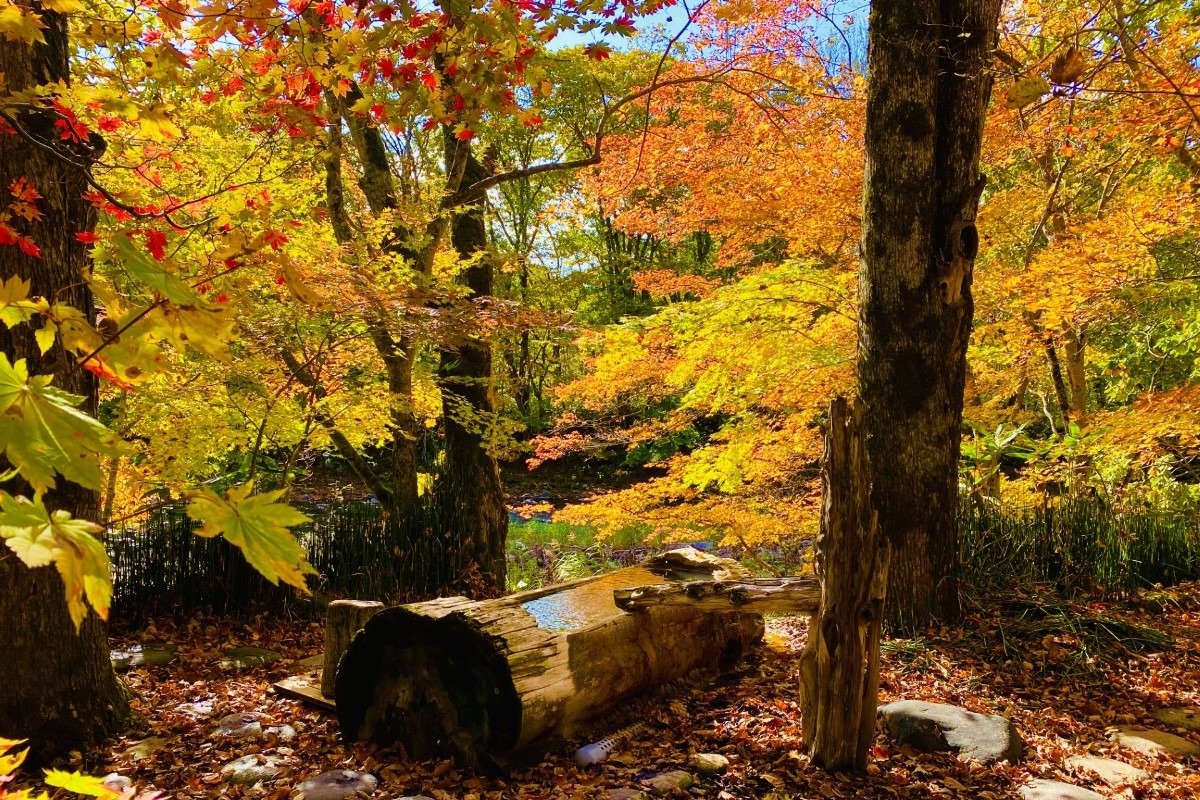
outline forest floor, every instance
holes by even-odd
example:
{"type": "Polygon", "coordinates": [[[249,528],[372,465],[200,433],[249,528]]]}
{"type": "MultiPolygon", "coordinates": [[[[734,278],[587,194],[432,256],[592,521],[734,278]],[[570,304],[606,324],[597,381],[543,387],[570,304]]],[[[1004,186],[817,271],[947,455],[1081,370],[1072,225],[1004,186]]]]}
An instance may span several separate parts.
{"type": "MultiPolygon", "coordinates": [[[[141,789],[162,789],[167,797],[287,797],[296,783],[325,770],[346,768],[371,772],[381,780],[375,798],[424,795],[436,799],[637,797],[612,790],[645,790],[642,780],[659,771],[686,769],[690,754],[719,752],[730,760],[726,773],[698,780],[690,795],[714,798],[1009,798],[1032,776],[1088,786],[1111,798],[1188,798],[1200,796],[1200,763],[1120,748],[1109,739],[1109,726],[1135,723],[1164,728],[1147,716],[1160,707],[1200,706],[1200,585],[1177,588],[1178,605],[1066,604],[1036,600],[991,604],[970,614],[961,626],[932,629],[913,639],[884,641],[881,700],[923,699],[1010,717],[1027,742],[1024,762],[981,767],[946,753],[924,754],[890,743],[880,725],[868,774],[831,776],[812,766],[801,752],[796,663],[807,633],[804,618],[770,619],[765,646],[732,674],[694,677],[628,703],[592,726],[590,737],[554,743],[541,759],[500,779],[468,774],[445,762],[410,763],[389,749],[341,743],[334,717],[272,692],[271,682],[297,671],[296,661],[321,652],[323,632],[317,623],[273,617],[241,622],[205,617],[182,623],[162,619],[113,646],[160,640],[178,643],[177,659],[169,665],[136,667],[126,674],[145,722],[143,728],[80,757],[73,766],[93,774],[120,773],[141,789]],[[1068,756],[1086,753],[1114,757],[1150,773],[1142,780],[1110,786],[1066,766],[1068,756]],[[230,785],[220,776],[223,764],[252,752],[275,756],[283,767],[279,778],[253,786],[230,785]],[[573,749],[636,721],[646,722],[606,763],[585,771],[573,766],[573,749]],[[234,713],[259,713],[263,727],[289,724],[297,731],[293,738],[232,739],[214,733],[218,719],[234,713]],[[232,672],[217,665],[222,652],[237,645],[276,649],[284,658],[270,665],[232,672]]],[[[1184,732],[1199,743],[1200,732],[1184,732]]]]}

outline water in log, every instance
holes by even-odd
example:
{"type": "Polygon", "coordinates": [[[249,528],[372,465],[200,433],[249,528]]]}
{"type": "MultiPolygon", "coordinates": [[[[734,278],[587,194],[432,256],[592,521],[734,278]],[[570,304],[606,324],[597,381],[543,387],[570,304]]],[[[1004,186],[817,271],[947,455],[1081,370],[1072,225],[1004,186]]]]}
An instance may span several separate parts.
{"type": "Polygon", "coordinates": [[[569,735],[580,723],[624,699],[701,667],[728,668],[763,636],[762,616],[729,609],[714,610],[671,604],[627,614],[615,606],[614,590],[707,574],[724,578],[742,575],[728,562],[694,551],[595,577],[497,599],[475,602],[457,597],[386,609],[370,618],[341,660],[336,679],[336,704],[343,735],[348,739],[400,744],[411,759],[453,756],[463,765],[482,770],[503,769],[511,755],[549,734],[569,735]]]}

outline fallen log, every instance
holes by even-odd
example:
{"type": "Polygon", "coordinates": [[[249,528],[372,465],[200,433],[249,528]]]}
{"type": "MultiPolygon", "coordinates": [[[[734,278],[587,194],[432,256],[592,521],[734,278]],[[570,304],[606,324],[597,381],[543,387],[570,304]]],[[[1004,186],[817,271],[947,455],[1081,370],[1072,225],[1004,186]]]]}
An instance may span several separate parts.
{"type": "Polygon", "coordinates": [[[818,579],[805,577],[789,577],[772,579],[746,579],[735,581],[695,581],[650,585],[614,590],[614,601],[617,607],[627,611],[635,611],[668,606],[684,606],[707,610],[737,610],[743,613],[763,614],[768,613],[815,613],[820,601],[820,585],[818,579]]]}
{"type": "Polygon", "coordinates": [[[369,618],[341,659],[336,678],[337,713],[345,739],[400,744],[410,759],[452,756],[473,769],[503,769],[512,755],[548,734],[568,735],[587,719],[629,697],[701,667],[729,668],[763,635],[762,616],[727,608],[716,611],[681,605],[665,605],[629,615],[614,604],[614,590],[700,574],[741,574],[734,563],[695,552],[682,568],[678,550],[667,565],[661,560],[595,577],[497,599],[475,602],[460,597],[389,608],[369,618]]]}

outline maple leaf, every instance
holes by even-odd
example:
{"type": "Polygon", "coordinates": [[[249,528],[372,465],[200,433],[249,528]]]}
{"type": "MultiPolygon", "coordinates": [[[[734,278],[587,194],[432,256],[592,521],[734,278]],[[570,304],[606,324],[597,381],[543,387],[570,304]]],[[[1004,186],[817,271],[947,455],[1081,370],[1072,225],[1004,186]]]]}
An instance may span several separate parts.
{"type": "Polygon", "coordinates": [[[0,322],[11,328],[21,323],[28,322],[37,314],[45,312],[49,307],[48,303],[42,298],[29,300],[30,282],[22,280],[19,276],[14,275],[6,281],[0,281],[0,322]]]}
{"type": "Polygon", "coordinates": [[[82,775],[77,772],[69,772],[52,769],[46,769],[43,781],[48,785],[78,794],[98,797],[111,798],[117,797],[119,793],[105,785],[103,778],[82,775]]]}
{"type": "Polygon", "coordinates": [[[0,442],[4,442],[5,454],[14,470],[39,492],[55,487],[55,473],[88,488],[98,489],[101,481],[100,458],[116,455],[121,449],[119,437],[95,419],[77,409],[86,398],[68,393],[50,385],[51,375],[29,376],[24,358],[11,364],[6,354],[0,353],[0,442]]]}
{"type": "Polygon", "coordinates": [[[45,39],[42,31],[46,26],[39,15],[16,4],[6,2],[0,8],[0,36],[9,40],[25,42],[26,44],[45,43],[45,39]]]}
{"type": "Polygon", "coordinates": [[[38,497],[34,499],[0,493],[0,536],[12,552],[30,568],[54,565],[63,580],[68,609],[77,630],[87,614],[87,605],[91,606],[101,618],[107,618],[112,592],[111,576],[107,554],[102,542],[93,535],[103,530],[92,522],[73,518],[68,512],[61,510],[49,511],[38,497]]]}
{"type": "Polygon", "coordinates": [[[290,532],[289,527],[309,522],[310,518],[287,504],[277,502],[284,493],[282,489],[252,496],[253,483],[230,489],[225,499],[207,489],[189,494],[188,516],[204,524],[195,534],[207,537],[222,536],[241,550],[249,563],[274,585],[281,580],[305,593],[309,592],[304,575],[317,573],[307,561],[304,549],[290,532]]]}
{"type": "MultiPolygon", "coordinates": [[[[121,236],[116,239],[117,252],[125,268],[133,278],[162,295],[166,299],[183,306],[202,304],[202,298],[182,280],[153,261],[127,237],[121,236]]],[[[164,255],[165,235],[157,231],[147,232],[148,245],[157,259],[164,255]]]]}

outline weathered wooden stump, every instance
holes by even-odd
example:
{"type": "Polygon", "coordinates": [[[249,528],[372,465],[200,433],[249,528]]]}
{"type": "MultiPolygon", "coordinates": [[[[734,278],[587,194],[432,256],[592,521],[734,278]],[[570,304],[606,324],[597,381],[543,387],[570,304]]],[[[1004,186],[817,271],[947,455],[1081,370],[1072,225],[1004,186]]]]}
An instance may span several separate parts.
{"type": "Polygon", "coordinates": [[[863,431],[862,403],[839,396],[831,402],[822,469],[823,494],[820,532],[816,542],[816,569],[820,587],[820,599],[799,664],[804,744],[814,763],[831,771],[866,768],[869,749],[875,729],[879,676],[879,645],[891,550],[870,501],[871,472],[863,431]]]}
{"type": "Polygon", "coordinates": [[[335,693],[335,679],[340,659],[349,647],[353,638],[369,619],[384,609],[385,605],[379,601],[335,600],[328,605],[326,616],[324,657],[322,667],[321,686],[322,695],[333,697],[335,693]]]}
{"type": "Polygon", "coordinates": [[[703,575],[729,577],[745,575],[736,564],[692,551],[604,575],[479,603],[453,597],[387,609],[370,618],[343,657],[336,677],[336,703],[343,734],[348,739],[400,744],[412,759],[454,755],[462,764],[479,769],[502,768],[511,755],[543,736],[569,733],[575,726],[626,698],[700,667],[729,667],[763,635],[762,617],[727,608],[714,611],[689,605],[661,605],[630,614],[616,607],[614,590],[703,575]]]}

